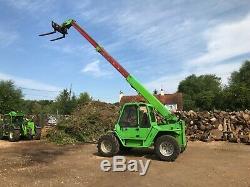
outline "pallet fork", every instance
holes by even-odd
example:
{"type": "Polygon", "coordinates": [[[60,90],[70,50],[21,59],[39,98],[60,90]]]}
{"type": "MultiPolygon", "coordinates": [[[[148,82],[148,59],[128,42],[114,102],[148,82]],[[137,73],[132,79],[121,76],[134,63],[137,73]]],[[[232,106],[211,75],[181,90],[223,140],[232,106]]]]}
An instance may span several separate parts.
{"type": "Polygon", "coordinates": [[[68,25],[64,24],[60,25],[52,21],[51,26],[52,24],[52,29],[53,27],[54,31],[38,35],[40,36],[44,36],[53,34],[57,32],[61,33],[62,35],[62,36],[51,40],[49,41],[54,41],[59,40],[65,38],[65,35],[68,34],[67,30],[69,29],[71,25],[68,25]]]}

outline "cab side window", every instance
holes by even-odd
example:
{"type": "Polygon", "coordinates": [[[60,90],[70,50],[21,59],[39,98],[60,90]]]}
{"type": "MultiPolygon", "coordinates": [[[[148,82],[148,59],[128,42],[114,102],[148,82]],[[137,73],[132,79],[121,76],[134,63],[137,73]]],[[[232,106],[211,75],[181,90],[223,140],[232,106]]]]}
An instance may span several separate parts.
{"type": "Polygon", "coordinates": [[[156,119],[154,111],[152,107],[149,107],[151,120],[152,122],[156,122],[156,119]]]}
{"type": "Polygon", "coordinates": [[[120,121],[119,123],[121,127],[136,127],[138,126],[137,117],[137,106],[131,105],[132,106],[129,105],[125,106],[123,112],[121,116],[120,121]]]}
{"type": "Polygon", "coordinates": [[[140,106],[139,109],[139,123],[141,128],[149,128],[150,126],[150,122],[148,114],[148,111],[146,106],[140,106]]]}

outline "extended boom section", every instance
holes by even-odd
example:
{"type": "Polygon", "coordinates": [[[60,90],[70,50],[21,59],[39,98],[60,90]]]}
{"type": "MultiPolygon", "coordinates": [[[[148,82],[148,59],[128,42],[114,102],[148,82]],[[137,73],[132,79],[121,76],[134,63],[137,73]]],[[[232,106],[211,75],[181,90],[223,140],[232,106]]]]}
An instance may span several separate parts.
{"type": "MultiPolygon", "coordinates": [[[[125,70],[110,54],[93,39],[90,35],[73,20],[69,20],[65,22],[64,22],[62,26],[63,28],[63,26],[66,28],[70,28],[70,26],[73,26],[85,39],[91,43],[96,50],[98,52],[119,72],[124,76],[127,81],[131,86],[133,88],[142,96],[152,105],[153,105],[158,112],[168,121],[172,121],[172,120],[176,121],[178,119],[173,115],[172,115],[170,111],[153,95],[134,77],[125,70]]],[[[62,28],[60,29],[63,30],[62,28]]]]}

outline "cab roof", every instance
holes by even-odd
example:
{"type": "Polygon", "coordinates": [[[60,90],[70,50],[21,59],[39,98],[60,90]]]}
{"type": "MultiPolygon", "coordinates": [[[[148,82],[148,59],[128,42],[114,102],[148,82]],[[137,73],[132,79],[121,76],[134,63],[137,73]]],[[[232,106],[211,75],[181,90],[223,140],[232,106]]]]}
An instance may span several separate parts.
{"type": "Polygon", "coordinates": [[[137,105],[137,106],[141,105],[145,105],[151,107],[152,107],[154,106],[148,103],[140,102],[132,102],[130,103],[125,103],[124,106],[127,105],[137,105]]]}

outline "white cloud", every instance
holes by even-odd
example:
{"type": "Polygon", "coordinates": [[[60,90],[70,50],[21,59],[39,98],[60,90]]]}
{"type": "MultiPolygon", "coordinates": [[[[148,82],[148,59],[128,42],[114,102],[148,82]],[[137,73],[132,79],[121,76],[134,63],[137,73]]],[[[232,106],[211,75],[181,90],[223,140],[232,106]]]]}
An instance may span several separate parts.
{"type": "Polygon", "coordinates": [[[226,84],[228,83],[228,79],[233,71],[238,71],[243,62],[242,63],[239,59],[239,63],[238,61],[236,62],[224,64],[220,64],[213,66],[214,65],[208,66],[204,66],[196,69],[196,71],[194,72],[196,75],[213,74],[218,75],[216,76],[221,77],[222,84],[226,84]]]}
{"type": "Polygon", "coordinates": [[[179,82],[185,78],[185,76],[187,76],[186,72],[182,72],[174,75],[169,75],[161,77],[153,81],[146,83],[145,84],[145,85],[148,89],[152,91],[156,89],[159,90],[162,88],[163,89],[168,93],[172,93],[176,92],[178,85],[179,82]]]}
{"type": "Polygon", "coordinates": [[[102,69],[101,69],[100,65],[100,61],[99,60],[95,60],[97,61],[94,61],[88,64],[83,68],[81,72],[86,73],[88,73],[96,77],[107,76],[111,74],[111,73],[106,70],[102,69]]]}
{"type": "Polygon", "coordinates": [[[17,9],[24,11],[25,9],[25,11],[36,12],[34,11],[44,12],[50,9],[54,1],[52,0],[35,0],[37,1],[31,0],[10,0],[6,1],[9,5],[17,9]]]}
{"type": "Polygon", "coordinates": [[[240,67],[244,59],[238,57],[245,54],[250,53],[250,36],[250,14],[243,19],[236,22],[226,23],[222,23],[212,28],[207,30],[204,34],[205,39],[207,48],[206,52],[196,58],[189,60],[186,65],[183,66],[183,71],[180,72],[174,75],[169,75],[161,77],[159,79],[146,83],[146,86],[152,90],[155,89],[159,89],[162,85],[168,92],[176,92],[179,82],[184,79],[191,74],[201,75],[204,74],[214,74],[221,78],[222,84],[227,84],[229,76],[233,71],[237,71],[240,67]],[[232,58],[237,58],[237,63],[235,59],[235,61],[229,60],[232,58]]]}
{"type": "Polygon", "coordinates": [[[0,80],[10,80],[14,81],[15,85],[18,87],[22,88],[23,93],[26,99],[40,100],[43,99],[55,99],[59,92],[60,91],[63,89],[46,83],[41,82],[31,79],[24,78],[11,75],[10,74],[0,73],[0,80]]]}
{"type": "Polygon", "coordinates": [[[13,80],[18,87],[24,87],[30,89],[38,89],[45,90],[53,92],[60,91],[61,89],[61,88],[48,84],[44,83],[31,79],[23,78],[11,75],[10,74],[0,73],[0,80],[13,80]]]}
{"type": "Polygon", "coordinates": [[[169,75],[161,77],[160,78],[145,84],[147,88],[151,90],[158,89],[158,90],[162,87],[169,93],[173,93],[177,91],[177,88],[180,81],[186,79],[184,78],[192,74],[200,75],[209,74],[214,74],[222,79],[221,80],[222,84],[227,84],[229,78],[231,73],[238,70],[242,63],[243,62],[233,62],[231,63],[225,64],[221,64],[214,66],[213,65],[209,66],[201,66],[195,69],[193,68],[185,70],[179,73],[173,75],[169,75]]]}
{"type": "Polygon", "coordinates": [[[137,49],[148,51],[154,55],[160,54],[162,57],[166,57],[170,53],[177,53],[178,56],[183,53],[187,53],[187,48],[182,46],[186,46],[193,36],[188,34],[194,22],[188,19],[178,20],[176,21],[176,17],[178,18],[178,12],[174,9],[162,6],[163,2],[154,3],[149,1],[147,1],[143,4],[136,1],[127,1],[123,6],[115,7],[113,11],[110,12],[107,8],[103,7],[99,8],[91,9],[85,6],[82,9],[83,14],[82,15],[83,19],[89,19],[92,23],[100,26],[101,24],[111,29],[116,39],[115,40],[111,39],[104,47],[111,46],[111,51],[124,48],[126,44],[137,49]],[[169,17],[174,17],[174,19],[165,19],[169,17]],[[119,42],[115,42],[116,41],[118,37],[119,42]]]}
{"type": "Polygon", "coordinates": [[[198,57],[189,61],[188,64],[192,66],[197,65],[201,65],[215,63],[245,54],[250,52],[250,15],[239,21],[228,23],[223,23],[217,26],[206,31],[204,35],[207,45],[207,50],[205,53],[198,57]]]}
{"type": "Polygon", "coordinates": [[[84,56],[83,53],[89,55],[89,56],[96,55],[96,50],[89,45],[85,44],[80,45],[76,44],[71,44],[69,43],[61,45],[60,43],[49,43],[44,45],[45,48],[52,49],[58,52],[66,54],[73,55],[84,56]]]}

